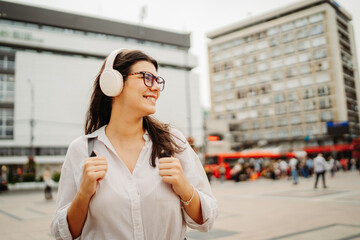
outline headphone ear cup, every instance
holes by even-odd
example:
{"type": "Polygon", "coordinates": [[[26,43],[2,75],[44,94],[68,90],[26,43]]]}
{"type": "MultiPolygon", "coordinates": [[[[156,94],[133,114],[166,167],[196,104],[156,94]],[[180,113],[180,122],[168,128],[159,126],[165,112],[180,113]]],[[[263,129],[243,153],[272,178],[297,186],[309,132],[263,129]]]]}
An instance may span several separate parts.
{"type": "Polygon", "coordinates": [[[117,70],[109,69],[104,69],[100,77],[100,87],[103,93],[109,97],[113,97],[118,96],[121,92],[123,88],[123,77],[117,70]]]}

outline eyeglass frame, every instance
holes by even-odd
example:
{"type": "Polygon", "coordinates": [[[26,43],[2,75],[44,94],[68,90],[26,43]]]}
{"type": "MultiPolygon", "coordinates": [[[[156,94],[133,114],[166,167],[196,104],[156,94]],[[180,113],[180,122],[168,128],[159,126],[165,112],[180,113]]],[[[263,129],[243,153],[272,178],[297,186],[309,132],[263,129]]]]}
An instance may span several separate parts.
{"type": "Polygon", "coordinates": [[[135,75],[142,74],[143,76],[144,85],[150,88],[153,87],[155,80],[159,86],[163,88],[160,89],[160,91],[163,91],[165,87],[165,81],[162,77],[153,75],[152,73],[145,71],[141,71],[137,72],[131,73],[125,76],[126,77],[135,75]],[[151,85],[150,86],[146,84],[145,75],[145,74],[148,74],[152,77],[151,81],[151,85]],[[159,79],[163,81],[159,83],[159,79]]]}

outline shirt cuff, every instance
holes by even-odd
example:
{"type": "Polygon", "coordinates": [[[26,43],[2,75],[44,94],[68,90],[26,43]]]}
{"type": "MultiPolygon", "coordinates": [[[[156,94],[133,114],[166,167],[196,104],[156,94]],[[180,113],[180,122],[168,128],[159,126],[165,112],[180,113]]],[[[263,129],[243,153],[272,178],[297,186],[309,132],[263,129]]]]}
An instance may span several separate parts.
{"type": "MultiPolygon", "coordinates": [[[[56,239],[71,240],[73,240],[72,236],[70,232],[67,220],[67,211],[71,203],[70,203],[66,205],[63,208],[57,212],[58,225],[56,230],[57,234],[56,235],[56,239]]],[[[79,237],[75,239],[80,239],[80,237],[79,237]]]]}
{"type": "Polygon", "coordinates": [[[202,232],[207,232],[211,230],[213,226],[215,218],[216,218],[218,214],[218,210],[216,200],[203,193],[197,189],[196,190],[198,193],[200,200],[202,212],[203,222],[203,224],[199,224],[194,221],[187,213],[184,207],[182,207],[182,210],[187,226],[193,229],[195,229],[202,232]]]}

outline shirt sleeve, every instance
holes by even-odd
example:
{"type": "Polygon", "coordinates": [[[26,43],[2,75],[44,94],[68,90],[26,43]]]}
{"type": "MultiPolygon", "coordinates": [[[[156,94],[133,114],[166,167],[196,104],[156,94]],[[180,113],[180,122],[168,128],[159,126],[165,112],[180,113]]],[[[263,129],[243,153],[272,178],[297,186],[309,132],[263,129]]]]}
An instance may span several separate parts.
{"type": "Polygon", "coordinates": [[[184,139],[184,141],[176,141],[184,150],[176,156],[180,159],[183,169],[185,176],[189,182],[193,185],[198,194],[200,199],[203,219],[203,224],[199,224],[194,221],[187,213],[183,207],[182,208],[184,219],[188,227],[204,232],[207,232],[211,230],[213,226],[215,220],[218,215],[218,205],[216,200],[212,193],[210,185],[203,167],[198,156],[194,151],[181,133],[176,132],[176,134],[180,139],[184,139]]]}
{"type": "Polygon", "coordinates": [[[81,173],[80,171],[82,167],[80,164],[74,164],[73,160],[75,160],[80,157],[81,154],[77,153],[77,152],[73,143],[69,147],[69,148],[62,167],[61,174],[57,196],[56,210],[55,215],[52,221],[51,226],[51,235],[57,239],[71,240],[73,239],[70,232],[67,220],[67,212],[77,192],[78,188],[76,182],[75,175],[81,173]]]}

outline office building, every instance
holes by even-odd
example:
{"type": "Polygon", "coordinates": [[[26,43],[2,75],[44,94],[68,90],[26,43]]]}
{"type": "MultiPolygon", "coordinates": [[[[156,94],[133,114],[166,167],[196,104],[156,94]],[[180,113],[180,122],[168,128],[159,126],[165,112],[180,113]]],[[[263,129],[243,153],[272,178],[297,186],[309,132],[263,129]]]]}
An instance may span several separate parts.
{"type": "Polygon", "coordinates": [[[25,5],[0,0],[0,165],[21,165],[28,162],[28,156],[33,156],[37,164],[61,164],[68,146],[72,140],[84,133],[84,123],[94,80],[106,56],[112,51],[119,48],[138,49],[143,51],[158,60],[159,64],[158,74],[166,80],[166,87],[157,103],[156,117],[183,132],[185,136],[193,136],[197,144],[201,144],[203,138],[202,131],[202,112],[200,106],[198,77],[190,71],[197,65],[197,58],[189,53],[190,43],[190,34],[174,32],[120,22],[116,20],[40,7],[25,5]]]}
{"type": "Polygon", "coordinates": [[[283,146],[288,149],[304,148],[308,146],[344,144],[359,135],[359,102],[360,86],[353,26],[351,22],[352,16],[335,1],[319,0],[305,0],[270,12],[212,31],[207,35],[210,40],[208,47],[212,111],[212,118],[227,121],[228,129],[232,136],[232,149],[237,150],[257,146],[283,146]]]}

